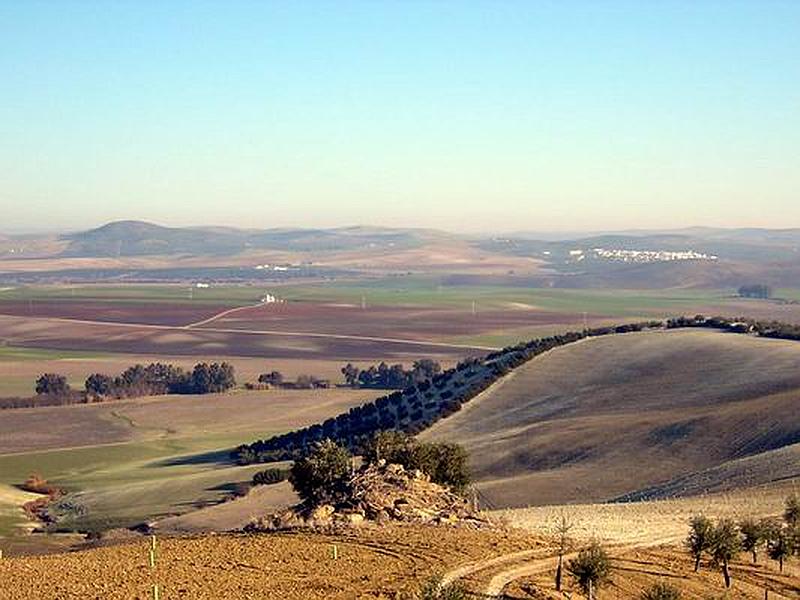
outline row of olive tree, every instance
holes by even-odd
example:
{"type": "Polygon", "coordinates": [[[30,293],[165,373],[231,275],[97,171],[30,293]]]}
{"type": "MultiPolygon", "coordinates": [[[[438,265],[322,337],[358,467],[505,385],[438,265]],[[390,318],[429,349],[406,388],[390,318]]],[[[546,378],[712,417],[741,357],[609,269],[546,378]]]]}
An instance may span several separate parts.
{"type": "Polygon", "coordinates": [[[768,556],[779,563],[779,570],[783,571],[785,561],[794,555],[800,554],[800,497],[795,494],[786,499],[783,519],[761,519],[747,518],[737,523],[731,519],[721,519],[716,523],[704,516],[694,516],[690,522],[690,531],[686,541],[687,548],[695,560],[695,571],[699,571],[704,554],[710,557],[712,566],[721,568],[726,588],[730,588],[732,581],[729,564],[743,551],[751,554],[753,562],[757,561],[759,549],[764,548],[768,556]]]}

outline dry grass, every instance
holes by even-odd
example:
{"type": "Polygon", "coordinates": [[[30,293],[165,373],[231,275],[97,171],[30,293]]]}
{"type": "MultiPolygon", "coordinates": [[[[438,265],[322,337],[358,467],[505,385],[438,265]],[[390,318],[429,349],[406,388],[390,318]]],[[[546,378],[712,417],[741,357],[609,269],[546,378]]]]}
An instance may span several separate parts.
{"type": "Polygon", "coordinates": [[[556,524],[564,516],[574,525],[570,535],[579,540],[598,539],[617,544],[640,544],[651,545],[681,543],[687,534],[689,519],[694,515],[703,514],[713,518],[731,517],[738,520],[747,517],[767,517],[781,515],[786,497],[800,488],[800,480],[734,491],[728,493],[678,499],[627,503],[558,505],[503,510],[492,513],[513,526],[543,536],[554,535],[556,524]]]}
{"type": "MultiPolygon", "coordinates": [[[[454,440],[465,445],[472,456],[472,465],[485,498],[495,506],[519,506],[607,500],[695,472],[730,464],[738,458],[760,454],[795,439],[800,427],[800,413],[795,409],[800,392],[800,344],[792,341],[771,340],[707,331],[678,331],[620,335],[594,339],[557,349],[531,361],[466,408],[423,434],[422,438],[454,440]]],[[[770,461],[749,464],[754,470],[747,479],[748,486],[798,474],[797,463],[788,460],[783,471],[770,470],[770,461]]],[[[723,468],[692,484],[689,494],[719,488],[729,471],[723,468]]]]}

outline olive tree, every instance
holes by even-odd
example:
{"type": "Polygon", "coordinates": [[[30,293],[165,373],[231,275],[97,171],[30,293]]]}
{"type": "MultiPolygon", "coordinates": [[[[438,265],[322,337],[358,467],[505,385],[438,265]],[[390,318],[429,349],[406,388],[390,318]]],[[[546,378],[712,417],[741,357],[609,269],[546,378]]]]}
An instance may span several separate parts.
{"type": "Polygon", "coordinates": [[[580,551],[577,557],[568,563],[567,569],[583,592],[588,596],[589,600],[594,600],[596,591],[610,576],[611,567],[609,556],[603,547],[596,540],[587,548],[580,551]]]}
{"type": "Polygon", "coordinates": [[[690,521],[690,530],[686,542],[686,546],[695,561],[694,568],[695,573],[699,570],[703,553],[710,549],[714,527],[710,519],[702,515],[694,516],[690,521]]]}

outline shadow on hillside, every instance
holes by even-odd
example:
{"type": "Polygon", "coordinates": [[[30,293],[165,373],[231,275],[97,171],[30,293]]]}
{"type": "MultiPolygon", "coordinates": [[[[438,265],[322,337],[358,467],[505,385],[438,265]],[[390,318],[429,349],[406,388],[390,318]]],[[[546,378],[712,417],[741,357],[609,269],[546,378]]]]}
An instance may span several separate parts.
{"type": "Polygon", "coordinates": [[[231,449],[225,449],[171,458],[157,462],[155,465],[161,467],[200,465],[209,465],[232,466],[236,463],[230,458],[231,449]]]}

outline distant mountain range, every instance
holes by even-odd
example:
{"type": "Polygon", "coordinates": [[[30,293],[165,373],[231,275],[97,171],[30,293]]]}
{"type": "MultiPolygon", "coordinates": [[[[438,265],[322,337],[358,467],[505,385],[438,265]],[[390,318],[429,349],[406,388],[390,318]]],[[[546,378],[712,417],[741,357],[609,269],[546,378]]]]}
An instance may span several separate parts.
{"type": "MultiPolygon", "coordinates": [[[[376,227],[239,229],[230,227],[168,227],[142,221],[116,221],[88,231],[58,235],[0,237],[0,259],[159,257],[171,267],[174,259],[192,258],[192,267],[203,265],[221,267],[248,264],[232,258],[252,251],[295,252],[297,262],[320,262],[331,266],[360,264],[359,256],[369,259],[380,252],[396,259],[389,270],[415,272],[428,247],[446,284],[485,284],[536,287],[599,288],[735,287],[747,283],[763,283],[776,287],[800,287],[800,229],[718,228],[701,227],[653,231],[641,230],[572,235],[530,232],[499,236],[465,236],[429,229],[376,227]],[[498,258],[495,272],[479,269],[470,272],[470,265],[480,267],[480,253],[498,258]],[[535,259],[524,272],[501,265],[516,262],[511,257],[535,259]]],[[[131,274],[117,269],[113,273],[97,272],[97,279],[131,274]]],[[[144,276],[139,264],[135,277],[144,276]]]]}
{"type": "Polygon", "coordinates": [[[291,251],[327,251],[382,247],[407,247],[417,245],[430,233],[423,230],[387,229],[359,227],[328,229],[283,229],[253,230],[218,227],[167,227],[140,221],[117,221],[87,231],[60,236],[69,243],[63,253],[64,256],[111,257],[188,254],[193,255],[231,255],[254,249],[267,249],[291,251]]]}

